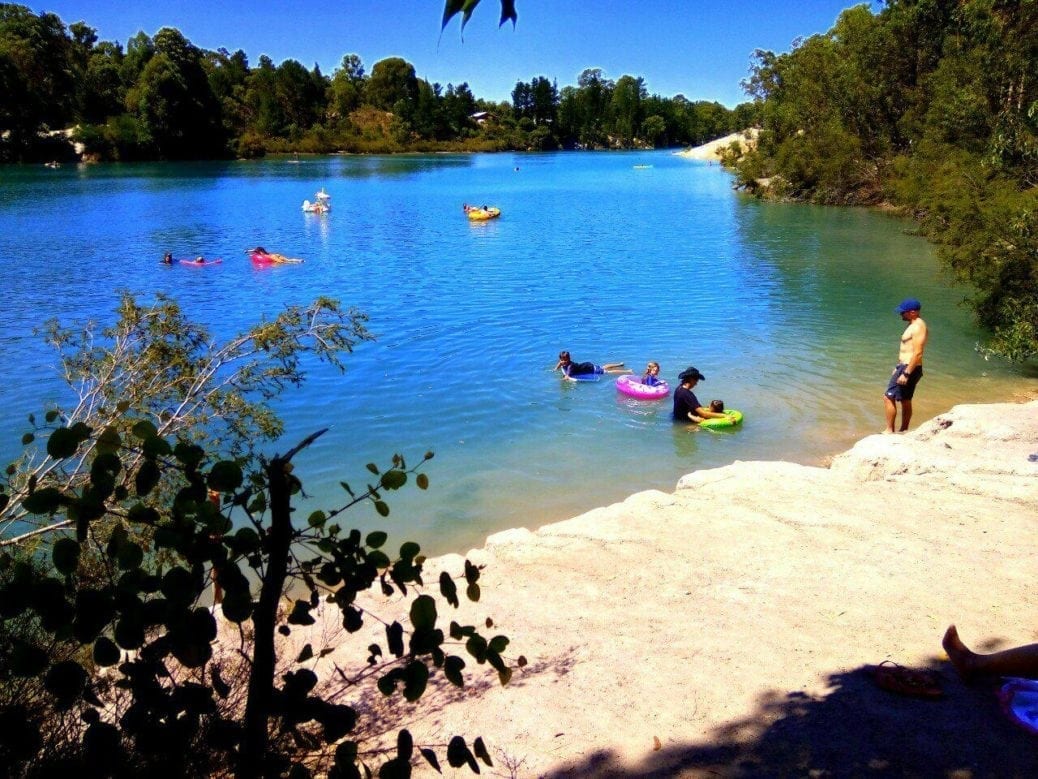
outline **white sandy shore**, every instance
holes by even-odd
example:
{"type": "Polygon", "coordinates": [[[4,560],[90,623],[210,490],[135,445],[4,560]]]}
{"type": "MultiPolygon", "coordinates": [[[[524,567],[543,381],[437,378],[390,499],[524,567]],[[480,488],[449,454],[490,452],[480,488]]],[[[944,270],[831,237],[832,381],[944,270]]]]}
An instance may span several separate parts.
{"type": "MultiPolygon", "coordinates": [[[[496,763],[489,776],[547,777],[952,775],[977,776],[1038,775],[1038,754],[1031,736],[1008,722],[989,687],[966,687],[958,680],[939,650],[943,630],[955,622],[966,642],[984,649],[1038,640],[1038,461],[1038,402],[956,407],[904,436],[868,436],[826,468],[771,462],[744,462],[683,477],[672,494],[651,490],[558,524],[498,533],[467,557],[484,568],[481,601],[440,617],[482,626],[487,618],[512,639],[507,655],[530,659],[507,688],[470,661],[475,680],[463,692],[438,683],[415,708],[402,703],[403,720],[418,742],[444,744],[452,735],[483,736],[496,763]],[[874,687],[864,667],[886,660],[941,669],[946,695],[937,702],[900,697],[874,687]]],[[[356,664],[379,631],[343,640],[318,669],[356,664]]],[[[442,569],[459,576],[463,558],[451,555],[426,562],[426,582],[433,584],[442,569]]],[[[406,621],[404,601],[388,604],[373,595],[371,607],[381,615],[406,621]]],[[[363,705],[380,710],[379,694],[360,695],[363,705]]],[[[467,770],[444,768],[445,776],[470,776],[467,770]]],[[[332,625],[316,625],[316,635],[329,635],[332,625]]],[[[418,775],[437,775],[423,763],[418,775]]]]}
{"type": "Polygon", "coordinates": [[[760,131],[755,128],[749,128],[740,132],[734,133],[699,146],[676,152],[675,155],[692,159],[709,160],[713,161],[721,158],[723,152],[734,142],[740,143],[744,151],[747,151],[755,146],[760,131]]]}

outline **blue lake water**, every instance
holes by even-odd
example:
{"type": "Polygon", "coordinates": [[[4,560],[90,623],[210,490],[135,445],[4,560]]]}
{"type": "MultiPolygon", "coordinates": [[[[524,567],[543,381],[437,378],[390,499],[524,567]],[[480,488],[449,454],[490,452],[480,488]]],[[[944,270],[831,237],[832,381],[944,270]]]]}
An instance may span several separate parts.
{"type": "Polygon", "coordinates": [[[761,203],[732,191],[730,177],[717,167],[659,152],[305,158],[226,163],[0,169],[0,260],[5,270],[0,322],[3,380],[0,384],[0,456],[13,459],[28,414],[61,397],[54,356],[32,331],[47,319],[112,321],[118,290],[169,294],[217,336],[234,334],[290,305],[329,295],[366,312],[377,339],[348,356],[346,374],[315,365],[304,388],[287,392],[276,404],[289,429],[281,451],[320,427],[332,427],[296,464],[315,505],[336,506],[340,481],[366,482],[365,462],[386,463],[395,451],[414,461],[432,449],[429,492],[392,493],[388,520],[363,507],[352,516],[361,527],[385,526],[397,541],[412,537],[432,552],[467,549],[508,526],[537,527],[648,488],[671,490],[681,474],[738,460],[783,459],[815,465],[882,427],[882,397],[904,323],[892,311],[904,296],[919,297],[932,334],[915,408],[917,424],[960,402],[1008,400],[1033,387],[1033,379],[979,356],[973,348],[981,336],[960,303],[965,293],[941,280],[929,245],[908,233],[912,224],[874,212],[761,203]],[[718,398],[747,415],[743,428],[714,434],[671,424],[669,402],[646,403],[619,396],[611,380],[572,385],[550,371],[563,347],[578,360],[624,361],[638,371],[655,359],[672,385],[679,370],[693,364],[709,377],[696,390],[702,401],[718,398]],[[306,260],[302,265],[254,269],[242,250],[256,244],[306,260]],[[223,264],[211,268],[165,267],[157,262],[166,249],[178,256],[223,257],[223,264]],[[460,209],[463,202],[500,206],[501,219],[470,224],[460,209]],[[299,205],[323,186],[332,197],[331,215],[305,215],[299,205]]]}

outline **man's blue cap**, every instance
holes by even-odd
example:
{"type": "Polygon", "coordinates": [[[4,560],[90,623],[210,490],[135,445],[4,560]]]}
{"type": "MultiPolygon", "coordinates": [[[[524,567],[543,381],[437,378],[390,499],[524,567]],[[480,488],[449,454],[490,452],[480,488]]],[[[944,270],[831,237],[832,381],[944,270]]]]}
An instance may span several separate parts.
{"type": "Polygon", "coordinates": [[[913,298],[908,298],[901,302],[895,311],[895,313],[900,314],[910,311],[917,311],[921,310],[921,302],[913,298]]]}

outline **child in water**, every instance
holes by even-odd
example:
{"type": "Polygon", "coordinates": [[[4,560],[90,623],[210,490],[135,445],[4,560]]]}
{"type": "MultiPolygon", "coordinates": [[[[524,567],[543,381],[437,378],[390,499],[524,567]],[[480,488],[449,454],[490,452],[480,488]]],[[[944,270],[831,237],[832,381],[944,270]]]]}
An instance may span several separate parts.
{"type": "Polygon", "coordinates": [[[659,377],[660,369],[660,365],[654,361],[650,361],[647,365],[645,374],[641,379],[640,383],[647,386],[658,386],[661,382],[659,377]]]}
{"type": "Polygon", "coordinates": [[[600,365],[589,362],[579,363],[573,362],[568,351],[564,350],[559,353],[559,360],[553,370],[561,370],[565,379],[575,381],[575,376],[590,375],[608,373],[632,373],[629,369],[624,368],[623,362],[600,365]]]}
{"type": "Polygon", "coordinates": [[[724,404],[722,400],[712,400],[710,404],[710,410],[719,413],[724,412],[724,404]]]}

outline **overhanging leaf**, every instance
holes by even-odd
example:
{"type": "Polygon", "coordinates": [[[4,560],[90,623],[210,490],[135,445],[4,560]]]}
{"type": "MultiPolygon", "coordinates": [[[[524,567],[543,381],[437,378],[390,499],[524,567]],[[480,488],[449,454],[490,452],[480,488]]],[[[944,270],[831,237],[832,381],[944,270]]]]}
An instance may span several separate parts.
{"type": "Polygon", "coordinates": [[[77,569],[79,561],[81,548],[79,544],[75,540],[65,537],[58,540],[54,545],[52,553],[52,558],[56,569],[61,573],[67,575],[73,573],[77,569]]]}
{"type": "Polygon", "coordinates": [[[57,511],[61,504],[63,499],[62,493],[58,489],[50,487],[46,487],[31,493],[22,503],[23,508],[30,513],[35,514],[51,514],[57,511]]]}
{"type": "Polygon", "coordinates": [[[464,678],[462,674],[462,670],[465,666],[464,659],[458,656],[452,655],[445,659],[443,670],[446,677],[453,685],[460,688],[464,688],[464,678]]]}
{"type": "Polygon", "coordinates": [[[215,464],[209,473],[208,482],[209,488],[219,492],[230,492],[238,488],[243,483],[243,474],[239,465],[232,461],[222,461],[215,464]]]}
{"type": "Polygon", "coordinates": [[[447,572],[441,572],[439,581],[441,594],[449,604],[457,608],[461,605],[458,597],[458,593],[456,584],[447,572]]]}
{"type": "Polygon", "coordinates": [[[474,773],[479,773],[478,765],[465,742],[463,738],[459,736],[454,736],[448,744],[447,757],[448,763],[456,769],[468,764],[474,773]]]}
{"type": "Polygon", "coordinates": [[[121,655],[120,651],[117,645],[107,637],[102,636],[95,641],[93,649],[93,658],[95,663],[99,666],[106,667],[114,665],[119,662],[121,655]]]}
{"type": "Polygon", "coordinates": [[[429,672],[425,663],[420,660],[415,660],[406,667],[405,672],[404,698],[410,702],[413,702],[419,699],[425,691],[429,677],[429,672]]]}
{"type": "Polygon", "coordinates": [[[493,767],[493,764],[482,737],[477,737],[473,744],[473,748],[475,755],[485,763],[488,767],[493,767]]]}
{"type": "Polygon", "coordinates": [[[514,0],[501,0],[501,17],[499,23],[499,27],[504,24],[506,20],[511,20],[514,28],[517,22],[517,14],[515,8],[515,4],[514,0]]]}
{"type": "Polygon", "coordinates": [[[308,602],[301,600],[296,600],[292,611],[287,620],[288,624],[299,625],[310,625],[315,624],[316,620],[310,613],[311,606],[308,602]]]}
{"type": "Polygon", "coordinates": [[[421,747],[420,752],[423,757],[437,772],[442,773],[436,754],[430,749],[421,747]]]}
{"type": "Polygon", "coordinates": [[[416,631],[427,630],[432,630],[435,626],[437,615],[436,604],[434,599],[427,595],[421,595],[414,600],[410,609],[410,619],[416,631]]]}
{"type": "Polygon", "coordinates": [[[141,465],[135,477],[135,487],[136,491],[139,496],[146,496],[156,487],[159,482],[161,474],[159,467],[153,460],[144,460],[141,465]]]}
{"type": "Polygon", "coordinates": [[[78,423],[70,428],[61,428],[54,430],[48,439],[47,446],[47,454],[54,459],[62,459],[72,456],[77,450],[79,446],[90,435],[90,428],[82,423],[78,423]]]}

